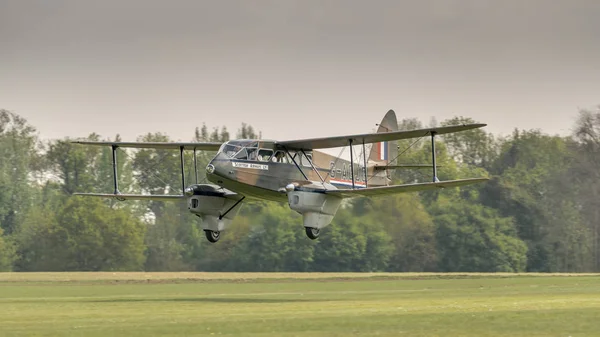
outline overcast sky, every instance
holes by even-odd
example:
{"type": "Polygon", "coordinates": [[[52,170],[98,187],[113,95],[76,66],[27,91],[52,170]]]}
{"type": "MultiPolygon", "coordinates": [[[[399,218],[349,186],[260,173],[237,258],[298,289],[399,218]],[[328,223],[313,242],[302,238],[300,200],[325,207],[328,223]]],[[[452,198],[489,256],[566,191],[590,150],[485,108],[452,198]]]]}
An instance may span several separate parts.
{"type": "Polygon", "coordinates": [[[95,132],[112,137],[118,133],[127,141],[147,132],[163,131],[177,140],[190,141],[195,127],[205,122],[209,127],[225,125],[233,132],[245,121],[263,132],[265,138],[288,139],[370,132],[388,109],[394,109],[399,118],[416,117],[427,123],[433,116],[439,121],[461,114],[489,124],[486,130],[507,135],[514,128],[539,128],[550,133],[569,134],[579,107],[588,108],[600,104],[600,0],[540,0],[352,1],[348,0],[324,1],[153,1],[143,0],[59,1],[0,0],[0,107],[21,114],[37,127],[42,138],[79,137],[95,132]]]}

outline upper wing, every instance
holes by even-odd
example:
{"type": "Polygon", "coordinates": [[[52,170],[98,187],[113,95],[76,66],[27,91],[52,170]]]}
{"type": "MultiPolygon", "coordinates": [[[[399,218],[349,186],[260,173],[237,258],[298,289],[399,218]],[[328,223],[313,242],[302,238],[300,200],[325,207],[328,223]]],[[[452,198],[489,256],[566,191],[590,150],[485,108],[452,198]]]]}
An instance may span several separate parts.
{"type": "Polygon", "coordinates": [[[344,198],[348,198],[362,196],[378,196],[392,194],[411,192],[431,190],[435,189],[457,187],[488,181],[488,178],[474,178],[470,179],[465,179],[436,182],[409,184],[390,186],[375,187],[356,189],[350,189],[328,190],[324,192],[327,194],[337,195],[344,198]]]}
{"type": "Polygon", "coordinates": [[[373,143],[396,140],[422,137],[433,134],[445,134],[469,130],[486,126],[488,124],[464,124],[466,125],[449,126],[445,127],[389,132],[363,134],[306,139],[301,140],[281,141],[276,142],[277,145],[292,150],[309,150],[323,148],[330,148],[348,146],[351,139],[354,145],[373,143]]]}
{"type": "Polygon", "coordinates": [[[194,143],[190,142],[186,143],[176,142],[118,142],[92,141],[73,141],[73,143],[85,145],[104,146],[116,146],[122,148],[142,148],[165,149],[179,149],[182,147],[187,150],[194,150],[217,151],[223,143],[217,142],[204,142],[194,143]]]}

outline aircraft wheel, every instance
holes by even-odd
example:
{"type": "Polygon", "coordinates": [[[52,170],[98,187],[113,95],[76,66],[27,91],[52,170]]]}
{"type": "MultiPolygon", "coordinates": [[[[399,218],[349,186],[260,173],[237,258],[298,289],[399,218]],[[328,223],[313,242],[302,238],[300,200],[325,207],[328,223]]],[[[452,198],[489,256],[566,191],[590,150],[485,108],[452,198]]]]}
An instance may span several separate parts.
{"type": "Polygon", "coordinates": [[[320,229],[316,228],[309,227],[305,227],[306,234],[310,239],[314,240],[318,238],[320,233],[320,229]]]}
{"type": "Polygon", "coordinates": [[[218,241],[220,237],[220,233],[219,231],[205,230],[205,234],[208,241],[212,243],[214,243],[218,241]]]}

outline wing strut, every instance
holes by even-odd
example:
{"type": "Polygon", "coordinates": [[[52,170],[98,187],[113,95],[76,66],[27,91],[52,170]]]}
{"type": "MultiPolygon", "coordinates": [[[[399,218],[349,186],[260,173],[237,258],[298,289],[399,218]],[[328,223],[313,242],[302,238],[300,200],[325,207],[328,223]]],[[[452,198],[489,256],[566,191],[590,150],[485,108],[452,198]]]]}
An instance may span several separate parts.
{"type": "Polygon", "coordinates": [[[320,179],[322,183],[325,183],[325,181],[320,174],[316,168],[313,164],[311,159],[309,159],[304,150],[301,150],[301,151],[304,155],[304,156],[308,161],[312,168],[316,173],[320,179]]]}
{"type": "Polygon", "coordinates": [[[196,148],[194,148],[193,151],[194,168],[195,176],[195,183],[198,184],[198,176],[197,165],[197,161],[196,148]]]}
{"type": "Polygon", "coordinates": [[[116,151],[118,147],[119,146],[113,145],[111,146],[112,150],[112,158],[113,172],[114,190],[114,194],[120,194],[118,187],[118,181],[117,162],[117,158],[116,151]]]}
{"type": "Polygon", "coordinates": [[[364,175],[364,180],[365,188],[368,188],[367,181],[368,181],[367,174],[367,160],[366,158],[365,143],[363,138],[362,146],[364,163],[363,169],[364,175]]]}
{"type": "Polygon", "coordinates": [[[436,159],[435,140],[435,136],[436,132],[431,132],[431,137],[432,155],[433,175],[433,182],[438,182],[437,173],[436,159]]]}
{"type": "Polygon", "coordinates": [[[284,148],[286,152],[293,162],[305,179],[305,180],[309,180],[305,173],[302,170],[295,160],[291,155],[287,149],[287,148],[284,147],[284,148]]]}
{"type": "Polygon", "coordinates": [[[182,194],[185,194],[185,190],[186,186],[185,179],[184,160],[184,146],[181,146],[179,147],[180,151],[180,159],[182,186],[182,194]]]}
{"type": "Polygon", "coordinates": [[[350,154],[350,158],[351,164],[350,162],[352,185],[352,189],[355,189],[355,180],[354,175],[353,156],[353,151],[352,144],[352,140],[350,137],[349,142],[350,154]]]}
{"type": "Polygon", "coordinates": [[[218,216],[219,220],[223,219],[229,212],[245,199],[245,196],[241,196],[243,197],[237,201],[237,202],[221,215],[218,216]]]}

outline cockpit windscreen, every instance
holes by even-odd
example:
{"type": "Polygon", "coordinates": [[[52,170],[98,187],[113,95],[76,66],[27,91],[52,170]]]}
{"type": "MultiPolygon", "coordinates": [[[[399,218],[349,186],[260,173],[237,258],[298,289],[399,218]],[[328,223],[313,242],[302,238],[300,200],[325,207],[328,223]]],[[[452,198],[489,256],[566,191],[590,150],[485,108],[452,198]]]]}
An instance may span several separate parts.
{"type": "Polygon", "coordinates": [[[256,141],[233,140],[226,143],[222,145],[219,151],[226,155],[230,158],[239,160],[262,161],[269,161],[272,155],[273,155],[273,151],[270,149],[259,148],[259,143],[256,141]]]}

